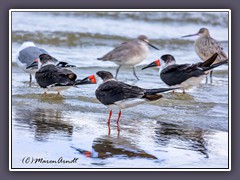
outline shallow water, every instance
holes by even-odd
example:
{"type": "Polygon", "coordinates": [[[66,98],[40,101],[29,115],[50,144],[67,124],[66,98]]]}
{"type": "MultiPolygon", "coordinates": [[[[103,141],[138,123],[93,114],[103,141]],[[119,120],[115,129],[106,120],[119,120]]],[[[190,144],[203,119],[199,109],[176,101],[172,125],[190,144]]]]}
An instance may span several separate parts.
{"type": "Polygon", "coordinates": [[[193,49],[194,38],[183,39],[179,36],[194,33],[202,26],[208,27],[213,37],[220,40],[227,54],[228,52],[228,26],[227,13],[222,12],[208,13],[201,12],[195,13],[181,12],[147,12],[143,13],[133,12],[118,13],[114,12],[90,12],[86,13],[78,12],[33,13],[15,12],[13,16],[12,37],[12,168],[19,168],[228,168],[228,66],[219,67],[214,73],[212,84],[203,82],[197,87],[189,90],[187,94],[182,94],[181,91],[174,93],[165,93],[163,98],[155,102],[144,104],[124,110],[121,118],[120,132],[116,126],[117,112],[113,113],[110,131],[107,125],[108,109],[96,100],[94,92],[98,85],[87,85],[69,89],[61,93],[61,98],[53,93],[43,96],[43,90],[38,87],[35,80],[32,87],[28,86],[29,75],[20,70],[15,62],[16,53],[22,42],[26,40],[33,40],[36,45],[45,49],[56,58],[67,61],[78,66],[72,69],[81,79],[100,70],[109,70],[114,74],[117,66],[110,62],[102,62],[95,60],[123,41],[130,40],[141,34],[146,34],[154,45],[160,48],[160,52],[152,50],[146,60],[136,67],[140,81],[135,81],[131,68],[121,68],[119,76],[119,80],[145,88],[167,87],[160,80],[157,69],[140,70],[143,66],[158,58],[163,54],[170,53],[176,57],[178,63],[192,63],[200,61],[193,49]],[[76,163],[47,163],[42,160],[56,161],[61,157],[65,160],[72,160],[77,157],[76,163]],[[39,157],[42,161],[35,162],[39,157]],[[51,24],[50,28],[46,24],[51,24]]]}

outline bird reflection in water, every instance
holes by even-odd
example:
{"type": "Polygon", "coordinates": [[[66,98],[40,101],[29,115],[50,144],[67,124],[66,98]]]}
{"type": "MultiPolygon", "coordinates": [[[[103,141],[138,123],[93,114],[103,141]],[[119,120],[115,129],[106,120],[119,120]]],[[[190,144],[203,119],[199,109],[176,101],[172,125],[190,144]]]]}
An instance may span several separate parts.
{"type": "Polygon", "coordinates": [[[63,121],[62,112],[58,111],[59,110],[47,109],[42,109],[38,108],[34,110],[23,110],[25,111],[20,110],[16,111],[16,119],[17,121],[25,124],[29,124],[29,128],[34,131],[34,135],[36,140],[39,141],[47,141],[50,135],[62,132],[67,134],[68,137],[71,137],[73,133],[73,126],[66,121],[63,121]]]}
{"type": "Polygon", "coordinates": [[[204,138],[204,135],[206,132],[199,128],[188,127],[180,125],[167,123],[161,122],[157,123],[161,125],[159,127],[155,129],[155,142],[161,145],[162,146],[166,146],[171,143],[171,140],[175,140],[179,143],[174,145],[174,148],[181,149],[183,149],[195,151],[201,153],[206,158],[208,158],[208,150],[206,147],[206,142],[204,138]]]}
{"type": "Polygon", "coordinates": [[[89,151],[85,149],[79,148],[72,146],[71,147],[77,151],[79,153],[87,157],[105,159],[113,157],[124,158],[142,158],[153,159],[157,159],[157,157],[148,153],[141,149],[140,149],[125,138],[113,137],[105,136],[100,138],[96,138],[93,142],[91,151],[89,151]]]}
{"type": "MultiPolygon", "coordinates": [[[[117,133],[118,131],[117,135],[118,139],[120,136],[120,132],[121,128],[120,130],[120,125],[117,125],[117,133]]],[[[109,123],[108,125],[108,136],[112,135],[111,134],[111,128],[109,123]]]]}

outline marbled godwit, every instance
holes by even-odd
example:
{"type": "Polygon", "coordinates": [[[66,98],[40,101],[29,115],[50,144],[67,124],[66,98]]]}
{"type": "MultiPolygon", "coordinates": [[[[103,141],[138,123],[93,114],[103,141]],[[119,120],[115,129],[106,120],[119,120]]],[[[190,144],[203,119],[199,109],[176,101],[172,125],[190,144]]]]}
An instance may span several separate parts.
{"type": "Polygon", "coordinates": [[[119,65],[116,71],[115,79],[116,78],[117,78],[118,73],[121,66],[132,66],[133,68],[133,73],[135,77],[136,77],[138,81],[139,79],[136,74],[135,69],[135,65],[139,64],[140,63],[144,60],[146,59],[147,55],[149,50],[148,45],[156,49],[156,50],[160,50],[151,44],[150,44],[148,39],[145,35],[141,35],[136,39],[134,40],[129,42],[125,42],[118,46],[114,49],[102,57],[96,59],[106,61],[111,61],[119,65]]]}
{"type": "Polygon", "coordinates": [[[132,86],[122,82],[116,80],[110,72],[106,71],[99,71],[96,73],[103,81],[103,83],[99,86],[95,92],[96,97],[99,101],[110,109],[110,111],[108,121],[108,125],[110,125],[111,115],[112,117],[112,110],[116,108],[119,112],[117,122],[118,125],[121,115],[121,110],[126,108],[135,106],[143,103],[149,101],[154,101],[159,99],[163,96],[160,93],[176,89],[179,89],[177,88],[170,88],[148,89],[144,89],[136,86],[132,86]]]}
{"type": "MultiPolygon", "coordinates": [[[[34,43],[32,42],[24,42],[19,49],[16,56],[16,62],[19,67],[24,71],[30,74],[30,77],[29,86],[31,86],[32,78],[32,74],[36,74],[35,73],[38,69],[38,63],[34,60],[38,59],[39,55],[44,53],[47,54],[49,53],[46,50],[36,47],[34,43]],[[31,68],[26,68],[31,65],[31,68]],[[31,63],[36,62],[33,64],[31,63]]],[[[58,66],[63,67],[75,67],[74,65],[70,65],[66,62],[58,61],[57,59],[53,58],[54,63],[58,66]]]]}
{"type": "MultiPolygon", "coordinates": [[[[194,44],[194,48],[198,56],[204,61],[205,61],[211,57],[214,53],[218,53],[218,56],[215,61],[214,64],[229,59],[223,50],[223,48],[219,42],[211,37],[208,29],[206,28],[201,28],[196,34],[186,35],[181,37],[199,36],[195,41],[194,44]]],[[[212,70],[210,73],[210,77],[212,80],[212,70]]]]}
{"type": "MultiPolygon", "coordinates": [[[[70,70],[59,67],[54,64],[54,58],[47,54],[41,54],[39,57],[40,61],[38,63],[38,68],[39,70],[35,73],[35,77],[37,82],[42,89],[43,87],[45,91],[44,94],[46,94],[46,90],[55,91],[57,91],[59,96],[60,95],[60,91],[67,89],[74,86],[86,84],[95,84],[96,80],[94,75],[90,76],[87,77],[81,80],[77,79],[77,75],[70,70]]],[[[31,65],[28,67],[27,68],[31,68],[31,65]]],[[[31,64],[34,66],[34,63],[31,64]]]]}
{"type": "Polygon", "coordinates": [[[176,63],[175,59],[172,55],[168,54],[161,56],[161,60],[157,60],[151,63],[142,69],[142,70],[150,67],[159,66],[160,68],[160,77],[165,84],[172,87],[179,87],[183,89],[183,93],[185,93],[185,90],[190,88],[199,84],[205,75],[207,75],[206,72],[228,62],[228,60],[224,60],[220,62],[213,64],[213,63],[216,59],[218,55],[219,54],[215,53],[210,58],[203,62],[199,62],[194,64],[174,64],[176,63]]]}

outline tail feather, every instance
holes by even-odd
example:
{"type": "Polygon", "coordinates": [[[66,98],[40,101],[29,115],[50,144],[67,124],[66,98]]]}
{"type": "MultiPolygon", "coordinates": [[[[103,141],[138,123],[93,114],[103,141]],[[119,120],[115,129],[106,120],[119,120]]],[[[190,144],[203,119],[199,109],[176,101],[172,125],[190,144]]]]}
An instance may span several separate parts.
{"type": "Polygon", "coordinates": [[[143,94],[148,95],[155,95],[155,94],[164,92],[173,90],[177,89],[181,89],[179,88],[160,88],[156,89],[145,89],[145,93],[143,94]]]}
{"type": "Polygon", "coordinates": [[[208,67],[212,65],[216,59],[218,55],[218,53],[214,53],[211,57],[202,63],[201,62],[200,67],[208,67]]]}
{"type": "Polygon", "coordinates": [[[228,59],[223,61],[222,61],[218,63],[214,64],[209,67],[203,67],[203,70],[206,71],[211,70],[221,65],[226,64],[228,63],[228,59]]]}

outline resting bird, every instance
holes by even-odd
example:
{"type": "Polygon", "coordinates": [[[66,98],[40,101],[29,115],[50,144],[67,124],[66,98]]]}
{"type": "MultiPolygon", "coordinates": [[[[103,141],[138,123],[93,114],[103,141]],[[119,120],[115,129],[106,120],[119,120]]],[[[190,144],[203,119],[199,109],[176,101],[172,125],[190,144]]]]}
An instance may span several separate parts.
{"type": "MultiPolygon", "coordinates": [[[[59,67],[54,64],[54,58],[51,56],[47,54],[41,54],[39,57],[40,61],[38,62],[38,66],[39,70],[35,73],[35,76],[36,80],[40,87],[45,89],[44,95],[45,94],[46,96],[46,90],[53,91],[57,91],[59,96],[60,95],[60,91],[67,89],[74,86],[86,84],[96,84],[96,80],[94,75],[89,76],[81,80],[77,79],[77,75],[70,70],[59,67]]],[[[27,68],[31,68],[31,65],[28,67],[27,68]]],[[[34,63],[31,64],[34,66],[34,63]]]]}
{"type": "Polygon", "coordinates": [[[99,71],[96,73],[103,81],[103,83],[99,86],[95,92],[96,97],[99,101],[110,109],[110,111],[108,121],[108,125],[110,125],[111,115],[112,117],[112,111],[113,109],[117,109],[119,111],[118,115],[117,124],[118,125],[120,120],[121,114],[121,110],[127,108],[135,106],[144,103],[144,102],[153,101],[160,99],[163,96],[160,93],[176,89],[178,88],[168,88],[148,89],[144,89],[136,86],[132,86],[130,85],[116,80],[110,72],[106,71],[99,71]]]}
{"type": "Polygon", "coordinates": [[[190,88],[199,84],[208,71],[213,69],[221,65],[228,63],[228,60],[226,60],[213,64],[218,55],[217,53],[213,54],[209,59],[204,62],[200,62],[193,64],[176,64],[175,58],[172,55],[168,54],[161,56],[161,60],[157,60],[142,68],[142,70],[152,67],[157,66],[161,67],[160,68],[160,77],[165,84],[172,87],[180,87],[183,89],[183,93],[185,93],[185,90],[190,88]]]}
{"type": "Polygon", "coordinates": [[[129,66],[133,68],[133,73],[137,80],[139,80],[139,79],[136,74],[135,69],[135,65],[139,64],[140,63],[144,60],[146,59],[147,55],[149,50],[148,45],[158,50],[159,49],[149,43],[148,37],[144,35],[140,35],[137,39],[133,40],[134,41],[125,42],[118,46],[114,49],[102,57],[101,58],[97,58],[98,60],[107,61],[111,61],[119,65],[116,71],[116,73],[115,77],[116,79],[120,68],[123,66],[129,66]]]}
{"type": "MultiPolygon", "coordinates": [[[[38,60],[39,55],[45,53],[45,54],[49,54],[46,50],[36,47],[34,43],[32,42],[26,41],[28,42],[24,42],[19,49],[16,56],[16,62],[19,67],[25,72],[30,74],[29,86],[31,86],[32,80],[32,76],[38,69],[38,64],[36,61],[37,58],[38,60]],[[29,68],[26,68],[31,65],[33,65],[29,68]]],[[[69,65],[67,62],[59,61],[55,58],[52,58],[54,63],[55,64],[60,67],[76,67],[73,65],[69,65]]]]}

